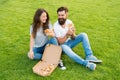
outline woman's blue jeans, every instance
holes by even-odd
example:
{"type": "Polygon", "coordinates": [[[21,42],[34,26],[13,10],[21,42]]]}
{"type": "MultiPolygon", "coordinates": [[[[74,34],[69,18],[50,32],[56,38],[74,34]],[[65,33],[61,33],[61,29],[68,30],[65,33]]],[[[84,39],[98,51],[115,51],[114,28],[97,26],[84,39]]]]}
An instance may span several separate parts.
{"type": "Polygon", "coordinates": [[[92,51],[90,45],[87,34],[86,33],[82,33],[78,35],[77,35],[75,39],[73,40],[69,39],[68,41],[61,45],[63,52],[76,62],[85,66],[87,66],[85,65],[89,62],[83,59],[74,52],[73,51],[71,48],[75,47],[77,45],[81,42],[82,42],[82,45],[84,49],[86,57],[87,56],[92,55],[92,51]]]}
{"type": "Polygon", "coordinates": [[[44,46],[40,47],[34,47],[33,49],[34,55],[34,59],[41,59],[46,45],[49,43],[51,44],[58,45],[57,39],[55,38],[56,37],[52,38],[49,40],[48,41],[44,46]]]}

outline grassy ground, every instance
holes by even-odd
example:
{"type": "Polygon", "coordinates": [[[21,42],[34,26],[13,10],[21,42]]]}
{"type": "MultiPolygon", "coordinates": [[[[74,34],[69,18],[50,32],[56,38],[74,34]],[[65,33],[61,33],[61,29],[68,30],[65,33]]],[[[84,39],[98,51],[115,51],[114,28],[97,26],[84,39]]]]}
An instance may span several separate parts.
{"type": "MultiPolygon", "coordinates": [[[[120,1],[118,0],[0,0],[0,80],[117,80],[120,78],[119,74],[120,70],[120,63],[119,65],[120,59],[119,60],[120,55],[120,49],[119,51],[120,45],[120,1]],[[84,67],[76,63],[70,59],[65,55],[62,55],[62,58],[68,70],[62,71],[58,68],[53,72],[51,76],[47,77],[42,77],[37,75],[32,72],[32,67],[39,61],[32,61],[28,59],[26,53],[28,52],[29,48],[29,29],[30,25],[32,22],[33,15],[37,8],[45,8],[49,13],[51,20],[52,24],[53,23],[57,20],[57,16],[56,11],[59,6],[67,6],[69,9],[69,19],[71,19],[74,23],[76,27],[77,31],[76,33],[85,32],[88,34],[92,48],[94,53],[98,58],[103,60],[103,64],[97,64],[97,68],[95,71],[91,71],[84,67]]],[[[80,43],[74,50],[78,55],[79,55],[84,58],[84,52],[82,47],[80,43]]]]}

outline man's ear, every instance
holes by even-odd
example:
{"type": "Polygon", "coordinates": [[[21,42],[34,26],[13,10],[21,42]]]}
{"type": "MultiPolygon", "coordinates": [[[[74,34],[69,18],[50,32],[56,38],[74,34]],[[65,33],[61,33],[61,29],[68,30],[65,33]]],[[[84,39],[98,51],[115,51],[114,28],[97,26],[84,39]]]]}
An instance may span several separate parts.
{"type": "Polygon", "coordinates": [[[68,17],[68,12],[66,12],[66,16],[68,17]]]}

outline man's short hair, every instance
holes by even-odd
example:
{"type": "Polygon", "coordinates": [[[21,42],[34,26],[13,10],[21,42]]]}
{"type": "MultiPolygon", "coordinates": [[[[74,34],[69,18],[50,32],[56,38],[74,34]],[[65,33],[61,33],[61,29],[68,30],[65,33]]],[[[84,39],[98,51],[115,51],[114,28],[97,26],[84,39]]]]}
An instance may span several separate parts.
{"type": "Polygon", "coordinates": [[[57,13],[60,11],[65,11],[65,13],[68,12],[68,8],[66,7],[62,7],[64,6],[60,7],[57,9],[57,13]]]}

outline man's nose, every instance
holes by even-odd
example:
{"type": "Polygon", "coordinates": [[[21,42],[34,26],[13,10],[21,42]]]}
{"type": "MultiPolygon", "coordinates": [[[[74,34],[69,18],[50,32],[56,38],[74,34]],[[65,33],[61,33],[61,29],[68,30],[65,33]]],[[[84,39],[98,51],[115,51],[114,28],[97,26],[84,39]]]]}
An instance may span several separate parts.
{"type": "Polygon", "coordinates": [[[62,16],[59,16],[59,18],[62,18],[62,16]]]}

